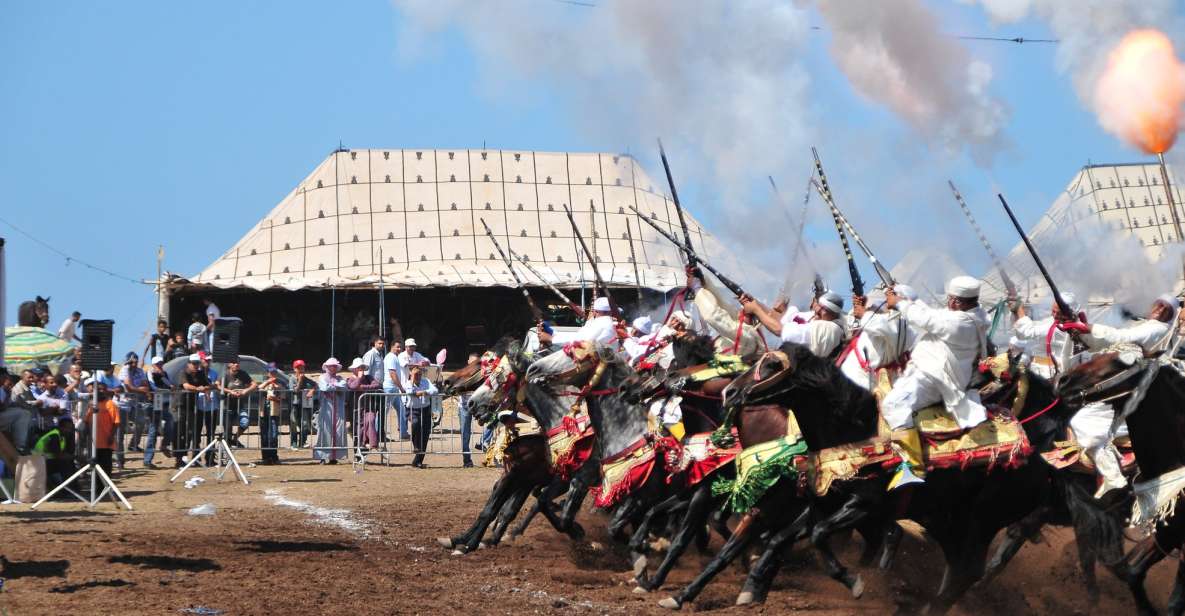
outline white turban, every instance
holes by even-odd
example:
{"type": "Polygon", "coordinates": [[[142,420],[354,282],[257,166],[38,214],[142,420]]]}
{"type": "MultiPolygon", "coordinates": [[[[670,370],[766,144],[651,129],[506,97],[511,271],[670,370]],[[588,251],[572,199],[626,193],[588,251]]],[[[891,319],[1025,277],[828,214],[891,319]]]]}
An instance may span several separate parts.
{"type": "Polygon", "coordinates": [[[592,310],[599,312],[606,313],[610,312],[610,304],[608,298],[604,297],[597,297],[594,301],[592,306],[592,310]]]}
{"type": "Polygon", "coordinates": [[[642,316],[633,320],[632,325],[635,330],[642,334],[649,334],[653,327],[653,320],[648,316],[642,316]]]}
{"type": "Polygon", "coordinates": [[[818,298],[818,303],[826,309],[838,315],[843,312],[843,298],[836,293],[831,291],[827,291],[818,298]]]}
{"type": "Polygon", "coordinates": [[[975,299],[979,297],[980,291],[980,282],[975,278],[968,276],[958,276],[951,279],[947,286],[947,294],[954,297],[965,299],[975,299]]]}
{"type": "Polygon", "coordinates": [[[1174,321],[1177,316],[1180,306],[1177,298],[1172,294],[1167,293],[1158,297],[1154,302],[1164,303],[1171,309],[1172,315],[1168,322],[1174,321]]]}
{"type": "Polygon", "coordinates": [[[893,291],[902,298],[911,301],[915,301],[918,299],[918,295],[915,289],[906,284],[897,284],[893,286],[893,291]]]}

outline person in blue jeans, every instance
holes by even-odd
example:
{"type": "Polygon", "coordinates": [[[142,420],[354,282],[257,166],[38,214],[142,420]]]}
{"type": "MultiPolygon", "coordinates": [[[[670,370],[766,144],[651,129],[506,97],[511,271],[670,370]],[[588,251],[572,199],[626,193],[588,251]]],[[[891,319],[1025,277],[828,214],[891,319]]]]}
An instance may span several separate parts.
{"type": "MultiPolygon", "coordinates": [[[[468,406],[471,393],[467,392],[459,396],[458,413],[460,426],[461,448],[464,469],[473,467],[470,447],[472,424],[472,419],[468,406]]],[[[473,364],[481,360],[478,353],[470,353],[468,357],[468,364],[473,364]]]]}
{"type": "Polygon", "coordinates": [[[432,429],[432,400],[437,391],[436,387],[427,379],[423,377],[423,367],[419,365],[413,365],[409,372],[409,378],[405,386],[408,396],[407,407],[410,418],[413,445],[415,452],[413,459],[412,466],[418,468],[427,468],[423,462],[432,429]]]}
{"type": "Polygon", "coordinates": [[[146,432],[146,443],[144,452],[143,467],[152,469],[156,468],[153,462],[155,451],[156,438],[161,424],[163,422],[162,454],[168,459],[172,454],[167,444],[174,440],[175,423],[171,410],[174,385],[163,369],[164,359],[160,356],[155,356],[152,360],[149,382],[153,390],[150,414],[146,432]]]}
{"type": "MultiPolygon", "coordinates": [[[[396,417],[401,439],[408,440],[408,429],[403,397],[399,395],[403,391],[399,357],[402,347],[400,342],[394,341],[389,352],[385,356],[383,362],[383,390],[390,401],[388,411],[393,410],[396,417]]],[[[385,427],[387,412],[379,413],[379,423],[378,430],[380,437],[380,442],[386,442],[385,427]]]]}

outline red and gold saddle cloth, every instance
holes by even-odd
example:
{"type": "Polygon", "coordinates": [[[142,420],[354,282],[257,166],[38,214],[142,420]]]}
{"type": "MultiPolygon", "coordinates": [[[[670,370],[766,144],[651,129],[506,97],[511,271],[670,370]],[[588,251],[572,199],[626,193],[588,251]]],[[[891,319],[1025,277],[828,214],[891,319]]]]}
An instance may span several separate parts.
{"type": "Polygon", "coordinates": [[[605,508],[611,507],[644,484],[649,478],[654,469],[657,458],[657,450],[651,436],[647,433],[625,449],[601,460],[601,485],[590,488],[596,507],[605,508]]]}
{"type": "MultiPolygon", "coordinates": [[[[1094,475],[1096,471],[1094,463],[1074,438],[1072,431],[1068,430],[1067,439],[1055,441],[1054,448],[1050,451],[1041,453],[1042,458],[1054,468],[1094,475]]],[[[1122,437],[1113,441],[1120,455],[1122,471],[1125,475],[1133,475],[1136,470],[1136,461],[1130,438],[1122,437]]]]}
{"type": "Polygon", "coordinates": [[[560,425],[548,430],[547,439],[553,474],[565,480],[569,479],[591,457],[595,438],[590,419],[586,411],[582,409],[575,415],[566,415],[560,425]]]}
{"type": "MultiPolygon", "coordinates": [[[[667,483],[682,480],[687,487],[696,485],[716,471],[732,463],[741,450],[739,444],[729,448],[720,448],[711,441],[711,432],[688,435],[681,444],[674,442],[674,439],[662,439],[670,442],[663,448],[665,469],[668,473],[667,483]]],[[[734,443],[739,443],[733,428],[734,443]]]]}

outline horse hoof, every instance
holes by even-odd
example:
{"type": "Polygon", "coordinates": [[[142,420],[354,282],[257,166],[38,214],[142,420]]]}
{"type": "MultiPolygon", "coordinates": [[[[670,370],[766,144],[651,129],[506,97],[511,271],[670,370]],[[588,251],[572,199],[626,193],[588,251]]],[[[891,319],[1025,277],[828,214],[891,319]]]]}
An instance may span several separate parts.
{"type": "Polygon", "coordinates": [[[663,608],[670,610],[681,610],[681,603],[673,597],[668,597],[659,601],[658,605],[663,608]]]}
{"type": "Polygon", "coordinates": [[[648,561],[646,555],[639,555],[635,560],[633,564],[633,573],[635,577],[641,576],[645,572],[648,561]]]}
{"type": "Polygon", "coordinates": [[[593,541],[588,544],[589,549],[593,551],[602,551],[605,547],[599,542],[593,541]]]}
{"type": "Polygon", "coordinates": [[[478,550],[487,548],[489,546],[484,542],[479,542],[478,546],[478,550]]]}
{"type": "Polygon", "coordinates": [[[635,586],[632,591],[635,594],[648,594],[650,591],[645,588],[641,586],[635,586]]]}
{"type": "Polygon", "coordinates": [[[754,601],[754,594],[750,591],[742,591],[737,597],[735,604],[737,606],[744,606],[752,604],[754,601]]]}
{"type": "Polygon", "coordinates": [[[853,583],[850,589],[851,591],[852,597],[857,599],[861,597],[865,589],[865,585],[861,576],[857,574],[853,583]]]}
{"type": "Polygon", "coordinates": [[[437,537],[436,539],[439,545],[444,548],[449,549],[453,548],[454,544],[451,538],[447,537],[437,537]]]}
{"type": "Polygon", "coordinates": [[[461,550],[463,549],[454,549],[451,553],[452,556],[459,556],[464,555],[468,552],[461,550]]]}

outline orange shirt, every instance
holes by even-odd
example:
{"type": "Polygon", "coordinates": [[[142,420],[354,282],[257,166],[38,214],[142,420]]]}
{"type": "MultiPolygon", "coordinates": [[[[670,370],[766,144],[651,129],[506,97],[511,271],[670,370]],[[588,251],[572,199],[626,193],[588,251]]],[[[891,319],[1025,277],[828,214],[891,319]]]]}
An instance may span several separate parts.
{"type": "MultiPolygon", "coordinates": [[[[95,426],[97,441],[97,447],[103,449],[115,449],[114,431],[116,426],[120,424],[119,407],[111,400],[101,400],[98,404],[99,408],[97,426],[95,426]]],[[[94,413],[94,407],[89,407],[83,422],[90,422],[94,413]]]]}

